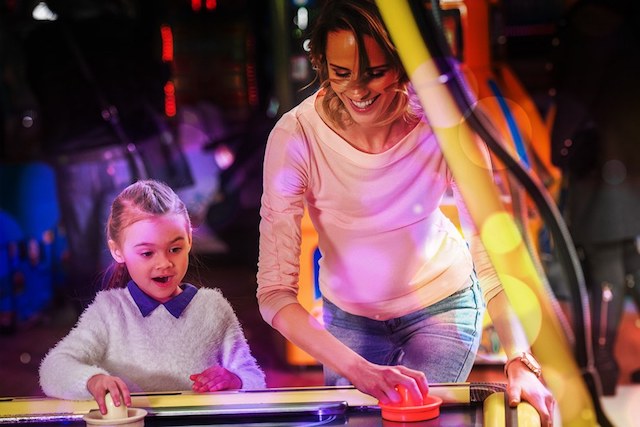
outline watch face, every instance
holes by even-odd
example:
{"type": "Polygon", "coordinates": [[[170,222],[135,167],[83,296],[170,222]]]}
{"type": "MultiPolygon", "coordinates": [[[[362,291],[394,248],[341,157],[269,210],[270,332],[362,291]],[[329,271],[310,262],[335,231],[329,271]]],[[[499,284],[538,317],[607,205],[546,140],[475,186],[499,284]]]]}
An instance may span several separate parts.
{"type": "Polygon", "coordinates": [[[536,359],[535,359],[530,355],[526,353],[523,354],[523,359],[524,359],[532,366],[536,369],[540,369],[541,368],[539,364],[536,359]]]}
{"type": "Polygon", "coordinates": [[[539,364],[532,355],[531,355],[527,353],[523,353],[521,358],[520,359],[524,365],[528,367],[537,377],[541,377],[541,368],[539,364]]]}

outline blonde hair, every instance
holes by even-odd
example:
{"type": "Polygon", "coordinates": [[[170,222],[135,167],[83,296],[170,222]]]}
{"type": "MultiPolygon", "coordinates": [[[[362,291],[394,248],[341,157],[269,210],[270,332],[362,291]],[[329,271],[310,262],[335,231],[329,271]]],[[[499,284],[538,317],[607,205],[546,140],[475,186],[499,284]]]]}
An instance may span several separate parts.
{"type": "Polygon", "coordinates": [[[322,105],[329,118],[339,127],[344,128],[352,122],[351,118],[344,105],[331,86],[326,58],[327,38],[329,33],[344,30],[350,31],[355,37],[357,42],[359,59],[359,76],[364,76],[369,63],[364,44],[364,36],[371,36],[381,48],[393,71],[397,72],[399,77],[396,90],[397,95],[389,110],[389,118],[380,124],[390,124],[399,117],[403,117],[407,122],[413,122],[422,115],[422,110],[416,95],[411,89],[409,79],[396,50],[385,27],[376,4],[373,0],[327,0],[320,12],[311,34],[309,46],[311,63],[316,72],[314,82],[318,82],[324,91],[322,105]]]}
{"type": "MultiPolygon", "coordinates": [[[[129,226],[139,221],[163,215],[176,214],[184,216],[187,233],[191,234],[191,221],[186,206],[178,196],[167,184],[154,180],[141,180],[130,185],[121,192],[113,201],[107,223],[106,229],[107,239],[113,241],[117,244],[121,243],[123,231],[129,226]]],[[[114,263],[105,288],[108,289],[126,286],[130,278],[125,263],[114,263]]]]}

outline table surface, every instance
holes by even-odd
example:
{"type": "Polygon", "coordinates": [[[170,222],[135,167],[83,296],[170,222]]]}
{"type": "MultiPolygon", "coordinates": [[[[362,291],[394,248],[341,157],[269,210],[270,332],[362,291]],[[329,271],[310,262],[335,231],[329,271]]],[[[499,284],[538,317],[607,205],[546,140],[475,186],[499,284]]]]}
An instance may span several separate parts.
{"type": "MultiPolygon", "coordinates": [[[[487,402],[492,399],[498,402],[498,410],[503,414],[501,423],[491,425],[505,425],[505,420],[514,420],[508,425],[517,425],[517,411],[504,405],[504,384],[431,384],[431,393],[443,399],[439,417],[427,421],[406,423],[384,420],[375,399],[351,387],[313,387],[258,390],[245,390],[211,393],[175,392],[136,394],[132,395],[133,407],[146,409],[148,413],[144,421],[145,426],[197,426],[201,425],[256,426],[330,426],[335,425],[368,426],[477,426],[486,425],[485,418],[487,414],[487,402]]],[[[38,425],[63,426],[85,425],[83,416],[97,407],[94,401],[72,401],[39,397],[15,397],[11,398],[0,398],[0,425],[20,425],[27,427],[38,425]]]]}

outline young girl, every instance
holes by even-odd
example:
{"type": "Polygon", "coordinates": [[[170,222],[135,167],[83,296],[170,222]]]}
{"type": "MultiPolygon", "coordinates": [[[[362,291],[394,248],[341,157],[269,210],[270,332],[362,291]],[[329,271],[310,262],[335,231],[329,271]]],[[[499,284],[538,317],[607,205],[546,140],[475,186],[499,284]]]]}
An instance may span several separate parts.
{"type": "Polygon", "coordinates": [[[45,356],[40,367],[40,384],[46,395],[66,399],[95,399],[102,414],[106,413],[105,394],[110,392],[116,406],[131,404],[130,393],[136,391],[162,391],[191,389],[202,392],[230,389],[253,389],[265,387],[265,377],[251,353],[238,320],[230,304],[217,289],[199,288],[182,281],[187,271],[192,240],[191,224],[185,205],[169,187],[157,181],[147,180],[132,184],[120,193],[113,202],[107,226],[108,245],[116,264],[105,290],[99,292],[91,305],[84,311],[75,327],[45,356]]]}

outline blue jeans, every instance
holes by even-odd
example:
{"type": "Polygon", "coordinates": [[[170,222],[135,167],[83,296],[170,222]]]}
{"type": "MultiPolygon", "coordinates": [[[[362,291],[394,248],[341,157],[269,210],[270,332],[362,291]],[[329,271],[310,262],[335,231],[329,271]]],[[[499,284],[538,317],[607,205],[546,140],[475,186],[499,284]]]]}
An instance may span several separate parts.
{"type": "MultiPolygon", "coordinates": [[[[326,299],[323,300],[323,317],[326,329],[340,341],[372,363],[383,365],[401,365],[424,372],[430,383],[466,381],[472,368],[481,337],[484,305],[476,277],[474,273],[469,281],[470,286],[455,293],[441,301],[423,309],[398,318],[381,321],[346,313],[326,299]]],[[[350,381],[324,366],[325,385],[349,385],[350,381]]]]}

